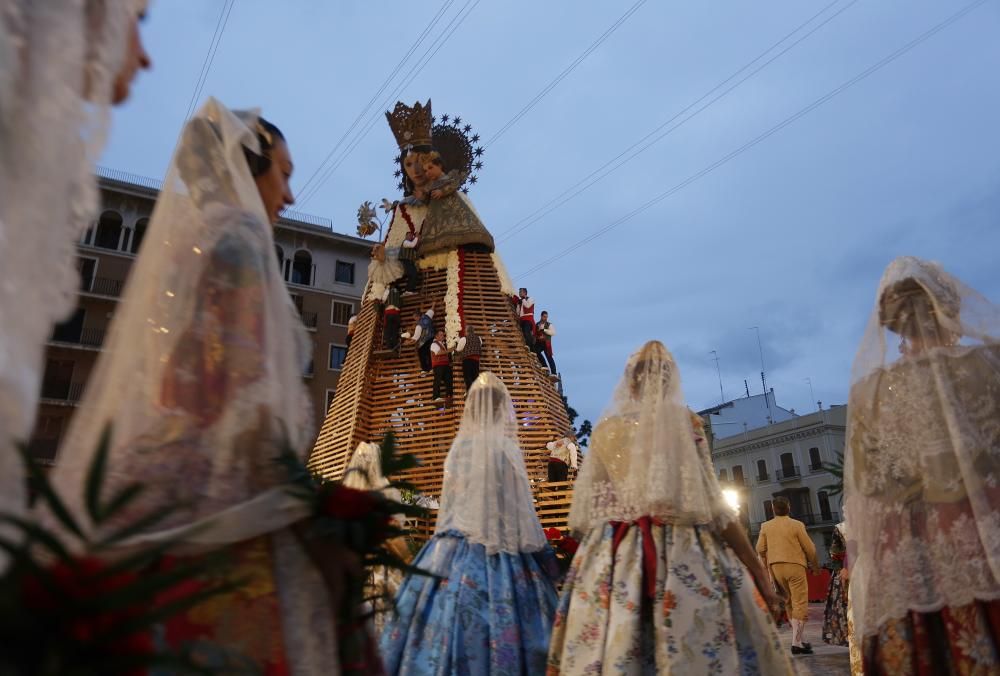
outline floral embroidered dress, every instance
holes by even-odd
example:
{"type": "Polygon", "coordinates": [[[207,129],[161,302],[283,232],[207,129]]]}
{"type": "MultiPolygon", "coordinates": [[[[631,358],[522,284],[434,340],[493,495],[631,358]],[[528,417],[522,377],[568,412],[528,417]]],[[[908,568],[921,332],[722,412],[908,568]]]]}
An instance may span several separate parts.
{"type": "Polygon", "coordinates": [[[1000,309],[933,263],[909,256],[894,260],[885,271],[877,293],[875,307],[853,366],[849,408],[845,481],[852,615],[866,674],[1000,674],[1000,309]]]}
{"type": "Polygon", "coordinates": [[[575,488],[569,526],[584,535],[565,580],[555,620],[548,662],[548,674],[793,674],[786,652],[782,651],[772,619],[757,603],[753,580],[719,533],[735,516],[725,503],[711,467],[710,453],[684,405],[674,361],[660,342],[649,343],[631,358],[610,410],[595,429],[591,448],[575,488]]]}
{"type": "Polygon", "coordinates": [[[848,626],[847,603],[848,598],[847,585],[842,578],[841,572],[844,568],[844,561],[846,553],[846,547],[842,532],[843,525],[839,524],[834,530],[830,551],[832,561],[831,570],[831,575],[824,615],[824,621],[822,631],[823,641],[831,645],[848,646],[848,626]]]}
{"type": "Polygon", "coordinates": [[[412,563],[434,576],[411,574],[405,579],[396,600],[398,615],[386,623],[380,641],[386,673],[404,675],[522,675],[543,674],[557,597],[553,581],[559,571],[534,510],[530,486],[516,434],[514,411],[505,387],[492,373],[480,374],[470,391],[461,427],[446,460],[441,506],[435,534],[412,563]]]}

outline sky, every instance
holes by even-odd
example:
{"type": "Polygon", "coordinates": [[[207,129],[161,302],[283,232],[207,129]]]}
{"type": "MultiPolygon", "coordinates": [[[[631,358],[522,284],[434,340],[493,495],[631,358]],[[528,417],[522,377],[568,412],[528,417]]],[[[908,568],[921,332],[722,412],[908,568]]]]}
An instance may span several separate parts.
{"type": "MultiPolygon", "coordinates": [[[[525,286],[556,327],[555,356],[569,400],[583,418],[598,419],[630,354],[649,338],[662,340],[678,360],[689,405],[699,410],[720,402],[716,351],[725,399],[761,392],[758,326],[767,380],[780,405],[803,413],[847,400],[850,368],[884,267],[899,254],[931,258],[995,302],[1000,302],[996,257],[1000,247],[1000,40],[1000,3],[987,0],[886,65],[723,162],[730,155],[892,54],[970,3],[966,0],[805,0],[603,3],[575,0],[450,0],[402,3],[385,0],[234,0],[199,98],[215,96],[231,107],[257,107],[286,134],[296,166],[292,186],[298,193],[319,168],[339,165],[297,209],[332,219],[335,231],[354,234],[358,204],[398,196],[393,174],[396,145],[382,114],[396,101],[432,100],[435,113],[458,114],[488,142],[614,25],[618,27],[486,149],[479,183],[469,192],[517,286],[525,286]],[[670,132],[625,164],[588,185],[583,180],[657,129],[670,132]]],[[[116,112],[113,133],[100,164],[145,176],[163,177],[227,0],[154,1],[141,31],[155,67],[139,76],[130,101],[116,112]]]]}

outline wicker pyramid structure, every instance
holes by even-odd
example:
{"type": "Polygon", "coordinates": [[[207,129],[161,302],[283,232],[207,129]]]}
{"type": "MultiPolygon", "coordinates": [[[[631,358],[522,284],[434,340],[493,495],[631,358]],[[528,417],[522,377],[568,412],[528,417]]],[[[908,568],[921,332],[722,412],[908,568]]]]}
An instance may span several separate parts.
{"type": "MultiPolygon", "coordinates": [[[[398,352],[382,353],[382,321],[377,302],[366,298],[356,320],[353,340],[339,379],[335,397],[325,419],[309,462],[314,470],[332,478],[340,477],[359,441],[380,441],[387,431],[394,432],[400,452],[417,454],[422,465],[403,477],[424,494],[436,498],[440,495],[444,462],[462,417],[465,391],[460,363],[453,363],[454,399],[450,408],[432,401],[432,373],[421,371],[415,347],[405,341],[398,352]]],[[[480,370],[493,372],[504,382],[513,399],[518,421],[518,435],[536,497],[536,508],[544,527],[565,527],[571,498],[571,482],[547,482],[547,443],[572,434],[565,407],[550,375],[526,345],[495,260],[491,253],[460,250],[450,256],[460,259],[459,314],[464,325],[472,325],[484,342],[480,370]]],[[[447,264],[435,267],[424,260],[419,294],[404,298],[401,312],[404,330],[411,330],[411,313],[436,306],[435,325],[444,326],[449,284],[447,264]]],[[[433,517],[416,536],[428,537],[433,528],[433,517]]],[[[452,269],[452,288],[456,280],[452,269]]]]}

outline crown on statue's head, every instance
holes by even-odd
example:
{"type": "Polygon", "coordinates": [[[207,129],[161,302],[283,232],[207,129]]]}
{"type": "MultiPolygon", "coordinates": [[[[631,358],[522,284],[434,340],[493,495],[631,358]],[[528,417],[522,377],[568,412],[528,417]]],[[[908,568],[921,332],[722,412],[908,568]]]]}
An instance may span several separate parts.
{"type": "Polygon", "coordinates": [[[401,102],[397,102],[392,112],[386,112],[386,118],[400,148],[405,148],[411,146],[431,145],[433,120],[431,110],[431,99],[424,106],[418,101],[411,107],[401,102]]]}

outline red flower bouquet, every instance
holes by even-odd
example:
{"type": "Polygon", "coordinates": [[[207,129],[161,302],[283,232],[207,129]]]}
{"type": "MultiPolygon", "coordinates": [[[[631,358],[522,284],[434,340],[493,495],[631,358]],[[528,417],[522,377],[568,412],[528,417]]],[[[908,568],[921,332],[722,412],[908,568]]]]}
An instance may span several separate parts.
{"type": "MultiPolygon", "coordinates": [[[[18,531],[17,538],[0,537],[0,545],[10,556],[10,564],[0,577],[0,674],[7,676],[139,676],[155,666],[173,666],[190,673],[214,673],[198,666],[188,656],[158,649],[153,640],[153,626],[231,587],[218,584],[208,578],[220,561],[211,558],[167,571],[158,566],[171,542],[111,561],[105,552],[143,527],[153,525],[168,514],[141,517],[123,525],[98,543],[91,542],[25,449],[21,453],[40,501],[53,514],[68,537],[48,530],[29,519],[0,514],[0,520],[18,531]]],[[[86,478],[86,506],[89,518],[97,527],[111,522],[142,493],[142,486],[128,485],[106,501],[102,500],[104,472],[111,431],[106,430],[86,478]]]]}

